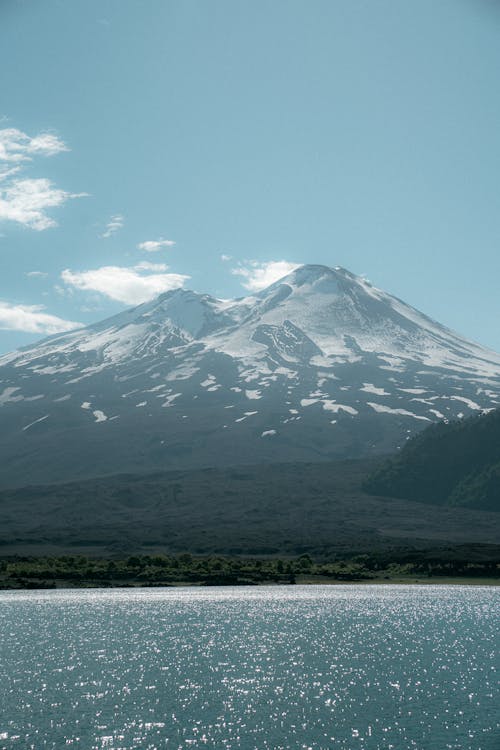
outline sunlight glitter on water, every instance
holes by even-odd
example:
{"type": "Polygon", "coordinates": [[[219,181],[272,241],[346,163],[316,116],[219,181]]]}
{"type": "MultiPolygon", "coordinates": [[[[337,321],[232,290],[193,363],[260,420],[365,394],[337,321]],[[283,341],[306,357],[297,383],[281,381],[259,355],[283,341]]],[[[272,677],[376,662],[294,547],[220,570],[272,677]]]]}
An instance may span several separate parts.
{"type": "Polygon", "coordinates": [[[1,676],[0,747],[100,750],[219,748],[250,750],[323,750],[341,748],[357,750],[497,750],[499,744],[498,687],[498,590],[490,587],[359,585],[355,586],[315,586],[7,592],[0,594],[1,676]]]}

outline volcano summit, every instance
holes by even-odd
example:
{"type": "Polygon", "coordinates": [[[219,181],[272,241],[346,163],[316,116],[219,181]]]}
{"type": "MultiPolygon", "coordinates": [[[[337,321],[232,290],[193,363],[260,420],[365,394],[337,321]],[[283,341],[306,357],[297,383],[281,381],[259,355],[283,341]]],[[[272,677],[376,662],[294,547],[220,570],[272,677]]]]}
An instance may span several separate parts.
{"type": "Polygon", "coordinates": [[[345,269],[306,264],[255,295],[229,301],[180,289],[88,327],[47,338],[37,345],[0,357],[0,485],[6,487],[132,472],[270,462],[322,461],[337,458],[367,457],[399,448],[410,435],[434,421],[459,417],[500,406],[500,355],[467,340],[345,269]]]}

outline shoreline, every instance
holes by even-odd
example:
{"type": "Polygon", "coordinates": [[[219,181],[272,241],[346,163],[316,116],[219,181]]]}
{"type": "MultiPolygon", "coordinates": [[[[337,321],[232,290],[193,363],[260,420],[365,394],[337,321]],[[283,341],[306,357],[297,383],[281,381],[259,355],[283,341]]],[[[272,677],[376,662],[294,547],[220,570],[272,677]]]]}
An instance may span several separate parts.
{"type": "Polygon", "coordinates": [[[308,586],[357,586],[361,585],[376,586],[400,585],[411,586],[479,586],[496,587],[500,586],[500,578],[436,577],[427,578],[421,577],[408,577],[380,578],[344,581],[329,578],[321,579],[313,579],[304,575],[302,579],[299,575],[295,582],[277,581],[264,581],[256,583],[241,582],[215,583],[206,583],[202,581],[150,582],[140,583],[131,581],[119,583],[110,581],[102,582],[82,581],[80,585],[61,580],[36,582],[43,585],[6,585],[0,582],[0,593],[8,591],[44,591],[57,590],[76,591],[114,589],[124,590],[135,589],[184,588],[207,589],[219,587],[224,588],[230,587],[237,588],[274,587],[308,586]]]}

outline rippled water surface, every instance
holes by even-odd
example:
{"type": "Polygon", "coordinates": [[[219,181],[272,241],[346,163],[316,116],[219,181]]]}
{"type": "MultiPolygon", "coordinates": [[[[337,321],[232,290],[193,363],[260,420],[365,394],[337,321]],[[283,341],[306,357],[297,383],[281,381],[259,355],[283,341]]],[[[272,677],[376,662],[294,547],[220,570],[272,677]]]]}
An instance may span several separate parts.
{"type": "Polygon", "coordinates": [[[485,587],[303,586],[245,588],[11,592],[0,593],[0,748],[118,750],[167,748],[286,749],[447,750],[496,750],[500,749],[498,673],[498,589],[485,587]]]}

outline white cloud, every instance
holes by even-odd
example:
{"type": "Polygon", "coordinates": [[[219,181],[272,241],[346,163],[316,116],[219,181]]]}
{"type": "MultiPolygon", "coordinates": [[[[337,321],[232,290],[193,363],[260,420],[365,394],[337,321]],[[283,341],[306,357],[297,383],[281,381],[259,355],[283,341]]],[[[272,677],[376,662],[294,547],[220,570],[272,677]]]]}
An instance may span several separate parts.
{"type": "Polygon", "coordinates": [[[37,231],[42,231],[56,225],[56,221],[46,214],[46,209],[60,206],[70,198],[83,197],[85,193],[73,194],[57,188],[48,178],[23,178],[18,175],[28,162],[39,156],[50,156],[69,150],[62,140],[50,133],[42,133],[32,138],[16,128],[0,129],[0,220],[12,221],[37,231]]]}
{"type": "Polygon", "coordinates": [[[61,152],[70,151],[65,143],[55,135],[48,133],[42,133],[32,138],[23,132],[15,128],[0,129],[0,161],[9,162],[18,162],[31,161],[34,154],[35,155],[51,156],[61,152]]]}
{"type": "Polygon", "coordinates": [[[50,180],[43,178],[36,179],[21,179],[13,180],[4,188],[0,188],[0,220],[7,220],[14,221],[39,232],[58,224],[50,217],[44,212],[48,208],[60,206],[69,199],[83,196],[86,194],[72,194],[56,188],[50,180]]]}
{"type": "Polygon", "coordinates": [[[43,306],[14,305],[6,302],[0,301],[0,329],[5,330],[13,330],[33,333],[52,334],[72,330],[83,325],[77,322],[65,320],[53,315],[46,313],[43,306]]]}
{"type": "Polygon", "coordinates": [[[231,270],[232,274],[243,277],[244,281],[241,282],[243,287],[251,291],[258,291],[263,289],[287,275],[301,265],[283,260],[281,261],[270,261],[266,262],[252,261],[248,261],[231,270]]]}
{"type": "Polygon", "coordinates": [[[147,252],[156,252],[164,248],[168,248],[173,246],[176,244],[175,241],[161,238],[158,240],[151,240],[142,242],[137,245],[137,249],[147,252]]]}
{"type": "Polygon", "coordinates": [[[112,216],[107,224],[104,232],[99,236],[102,238],[107,238],[111,236],[119,230],[124,227],[124,219],[123,215],[118,214],[112,216]]]}
{"type": "Polygon", "coordinates": [[[61,274],[61,279],[67,284],[78,289],[97,292],[106,296],[113,300],[128,304],[139,304],[150,300],[159,294],[177,288],[182,287],[189,276],[167,272],[168,268],[165,264],[152,264],[145,262],[132,267],[106,266],[91,270],[76,272],[66,269],[61,274]]]}
{"type": "Polygon", "coordinates": [[[39,271],[30,271],[26,273],[26,276],[34,278],[45,278],[49,275],[45,272],[39,271]]]}
{"type": "Polygon", "coordinates": [[[223,262],[227,262],[232,260],[232,255],[222,254],[221,253],[220,258],[223,262]]]}

